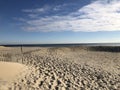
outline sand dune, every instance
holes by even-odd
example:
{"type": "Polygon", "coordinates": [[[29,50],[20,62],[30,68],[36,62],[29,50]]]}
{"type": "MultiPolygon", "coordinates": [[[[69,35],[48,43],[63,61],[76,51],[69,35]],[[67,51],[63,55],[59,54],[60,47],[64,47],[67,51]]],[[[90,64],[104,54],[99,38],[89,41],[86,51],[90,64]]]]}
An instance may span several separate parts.
{"type": "Polygon", "coordinates": [[[119,90],[120,88],[120,62],[119,57],[120,59],[120,53],[117,51],[116,53],[113,46],[112,48],[114,52],[107,50],[108,51],[102,49],[102,50],[95,47],[94,49],[90,47],[60,47],[44,48],[38,47],[40,48],[29,49],[31,48],[24,48],[24,51],[22,55],[19,50],[16,54],[13,54],[8,51],[4,52],[1,51],[1,53],[0,57],[2,57],[0,60],[3,61],[7,61],[4,59],[8,58],[7,55],[9,55],[9,60],[6,62],[17,62],[25,65],[28,67],[30,67],[26,74],[22,75],[22,72],[18,80],[12,82],[10,87],[5,87],[10,89],[11,90],[119,90]]]}

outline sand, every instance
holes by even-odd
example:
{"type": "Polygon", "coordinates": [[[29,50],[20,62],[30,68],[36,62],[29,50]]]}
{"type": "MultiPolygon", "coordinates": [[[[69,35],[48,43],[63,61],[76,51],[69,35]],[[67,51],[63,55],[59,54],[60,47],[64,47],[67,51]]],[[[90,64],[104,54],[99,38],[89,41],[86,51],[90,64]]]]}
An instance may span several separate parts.
{"type": "Polygon", "coordinates": [[[5,86],[6,90],[120,90],[120,59],[119,61],[120,56],[120,52],[111,51],[111,48],[109,51],[108,49],[104,51],[104,50],[95,49],[88,47],[48,47],[44,48],[40,47],[36,48],[25,48],[24,46],[24,52],[21,54],[19,50],[13,48],[8,51],[0,51],[1,62],[2,61],[15,63],[14,62],[20,63],[26,67],[31,67],[27,70],[24,70],[24,73],[27,72],[26,74],[22,75],[23,74],[20,69],[21,75],[20,73],[19,79],[15,80],[14,82],[14,79],[9,87],[5,86]],[[9,55],[9,60],[5,60],[7,59],[9,55]],[[16,52],[14,54],[13,50],[14,51],[16,52]]]}
{"type": "Polygon", "coordinates": [[[4,62],[0,62],[0,78],[1,78],[6,81],[6,80],[13,79],[14,79],[15,76],[19,74],[19,72],[26,68],[24,65],[17,63],[4,62]]]}
{"type": "Polygon", "coordinates": [[[6,88],[6,86],[7,88],[9,84],[10,86],[11,81],[13,81],[18,78],[18,77],[20,73],[21,72],[22,72],[28,69],[27,66],[26,66],[22,64],[16,63],[4,62],[0,62],[0,90],[2,90],[6,88]]]}
{"type": "Polygon", "coordinates": [[[10,47],[0,46],[0,50],[5,50],[10,49],[10,47]]]}

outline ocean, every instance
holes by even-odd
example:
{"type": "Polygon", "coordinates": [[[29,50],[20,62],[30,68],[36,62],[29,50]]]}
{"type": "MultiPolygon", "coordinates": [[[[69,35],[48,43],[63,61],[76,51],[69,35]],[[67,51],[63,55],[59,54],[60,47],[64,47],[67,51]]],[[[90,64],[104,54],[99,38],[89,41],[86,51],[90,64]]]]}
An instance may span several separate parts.
{"type": "Polygon", "coordinates": [[[24,46],[25,47],[61,47],[74,46],[120,46],[120,43],[73,43],[69,44],[1,44],[0,46],[14,47],[24,46]]]}

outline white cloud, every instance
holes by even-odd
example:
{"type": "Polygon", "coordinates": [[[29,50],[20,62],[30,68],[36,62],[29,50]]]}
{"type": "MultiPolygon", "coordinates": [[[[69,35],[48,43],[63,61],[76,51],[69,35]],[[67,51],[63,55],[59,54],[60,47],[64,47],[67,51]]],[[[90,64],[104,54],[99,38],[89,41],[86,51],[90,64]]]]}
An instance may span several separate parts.
{"type": "Polygon", "coordinates": [[[35,9],[24,9],[21,11],[28,13],[37,13],[44,12],[46,10],[43,8],[39,8],[35,9]]]}
{"type": "Polygon", "coordinates": [[[52,9],[55,11],[57,11],[61,10],[62,5],[59,5],[55,7],[52,9]]]}
{"type": "MultiPolygon", "coordinates": [[[[45,17],[40,17],[36,19],[28,20],[26,21],[27,25],[28,26],[24,26],[23,28],[28,31],[40,31],[44,32],[59,31],[80,31],[87,32],[104,31],[120,31],[120,0],[103,0],[105,1],[97,0],[99,1],[95,1],[81,8],[77,11],[71,13],[67,15],[62,16],[58,16],[54,15],[45,17]]],[[[34,11],[39,12],[39,10],[36,10],[34,11]]],[[[32,12],[30,11],[25,11],[28,12],[32,12]]],[[[40,11],[42,11],[41,9],[40,11]]]]}
{"type": "Polygon", "coordinates": [[[66,4],[58,5],[54,7],[53,6],[53,11],[59,11],[66,8],[66,7],[70,5],[75,5],[72,3],[73,4],[70,3],[68,4],[66,4]]]}
{"type": "Polygon", "coordinates": [[[47,5],[43,6],[42,8],[30,9],[24,9],[21,11],[28,13],[41,13],[45,12],[51,8],[47,5]]]}

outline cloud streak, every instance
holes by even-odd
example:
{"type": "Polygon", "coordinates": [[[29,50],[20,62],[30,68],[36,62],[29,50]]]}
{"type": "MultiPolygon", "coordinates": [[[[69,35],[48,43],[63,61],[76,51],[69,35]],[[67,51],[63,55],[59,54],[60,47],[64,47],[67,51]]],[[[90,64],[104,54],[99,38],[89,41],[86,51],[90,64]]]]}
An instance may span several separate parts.
{"type": "MultiPolygon", "coordinates": [[[[58,15],[63,12],[61,12],[50,15],[42,16],[38,16],[40,15],[39,13],[47,10],[49,10],[44,8],[28,10],[22,10],[27,13],[29,17],[31,15],[30,19],[25,21],[26,25],[22,27],[24,30],[29,31],[37,31],[44,32],[61,31],[71,31],[78,32],[76,31],[88,32],[105,31],[120,31],[120,0],[114,0],[116,1],[108,0],[104,1],[98,0],[96,1],[95,1],[78,9],[77,11],[70,12],[69,14],[65,15],[58,15]],[[38,14],[33,14],[36,13],[38,14]]],[[[59,7],[56,7],[52,8],[56,11],[59,11],[60,9],[60,5],[59,7]]]]}
{"type": "Polygon", "coordinates": [[[30,9],[23,9],[22,12],[29,13],[42,13],[47,11],[51,8],[47,5],[43,6],[42,8],[30,9]]]}

